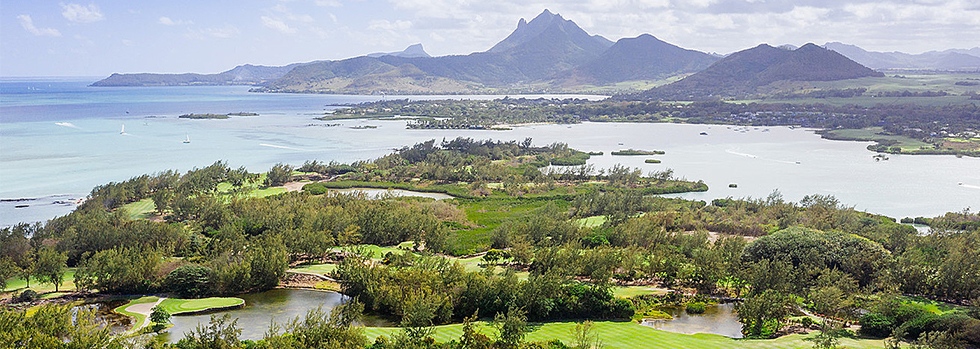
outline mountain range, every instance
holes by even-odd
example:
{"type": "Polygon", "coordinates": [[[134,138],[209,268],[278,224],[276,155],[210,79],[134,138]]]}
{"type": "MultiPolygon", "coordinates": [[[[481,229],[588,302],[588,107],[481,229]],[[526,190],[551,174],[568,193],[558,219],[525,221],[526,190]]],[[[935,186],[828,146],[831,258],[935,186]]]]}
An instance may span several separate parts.
{"type": "Polygon", "coordinates": [[[911,54],[899,52],[879,52],[867,51],[857,46],[836,42],[826,43],[823,47],[838,52],[859,63],[873,69],[919,69],[942,70],[975,70],[980,69],[980,47],[967,50],[957,50],[935,51],[918,54],[911,54]]]}
{"type": "MultiPolygon", "coordinates": [[[[508,91],[558,92],[635,81],[655,81],[677,76],[691,76],[656,90],[658,95],[718,96],[749,93],[777,81],[822,81],[881,75],[860,64],[865,56],[879,57],[858,47],[834,43],[824,45],[830,50],[811,44],[798,48],[785,45],[778,48],[762,45],[723,57],[676,46],[646,34],[613,42],[599,35],[592,35],[561,15],[546,10],[529,21],[521,18],[512,33],[486,51],[467,54],[431,57],[419,43],[399,52],[377,53],[341,60],[308,62],[279,67],[245,65],[217,74],[114,74],[92,85],[99,86],[196,85],[255,85],[253,91],[376,94],[457,94],[508,91]]],[[[969,65],[969,52],[950,52],[936,53],[950,66],[969,65]]]]}

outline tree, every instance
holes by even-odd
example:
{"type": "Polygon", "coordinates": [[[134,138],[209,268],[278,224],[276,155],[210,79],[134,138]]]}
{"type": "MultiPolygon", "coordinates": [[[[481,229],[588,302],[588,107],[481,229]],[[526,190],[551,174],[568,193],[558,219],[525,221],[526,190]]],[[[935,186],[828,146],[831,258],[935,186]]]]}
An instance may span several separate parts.
{"type": "Polygon", "coordinates": [[[57,251],[53,248],[49,247],[44,247],[39,251],[37,259],[35,263],[35,274],[40,282],[46,282],[54,284],[57,293],[60,285],[63,281],[66,268],[67,256],[63,253],[57,251]]]}
{"type": "Polygon", "coordinates": [[[276,186],[280,186],[289,181],[293,171],[293,167],[280,163],[275,164],[267,174],[264,185],[269,187],[276,186]]]}
{"type": "Polygon", "coordinates": [[[498,342],[508,348],[518,348],[529,331],[524,310],[514,307],[510,307],[506,315],[502,313],[498,313],[495,318],[493,324],[497,329],[500,335],[498,342]]]}
{"type": "Polygon", "coordinates": [[[279,281],[285,276],[285,272],[288,266],[289,257],[281,238],[271,235],[267,235],[253,242],[249,253],[251,265],[250,274],[252,285],[260,289],[270,289],[278,285],[279,281]]]}
{"type": "Polygon", "coordinates": [[[4,291],[7,286],[7,280],[16,276],[19,275],[20,271],[16,264],[11,258],[5,257],[0,257],[0,291],[4,291]]]}
{"type": "Polygon", "coordinates": [[[212,280],[214,273],[210,268],[198,265],[186,265],[178,268],[171,272],[167,275],[164,283],[171,291],[177,293],[180,297],[197,298],[213,293],[213,285],[212,280]]]}
{"type": "Polygon", "coordinates": [[[814,342],[814,348],[819,349],[834,349],[839,348],[839,338],[843,336],[846,332],[846,331],[842,329],[842,324],[836,321],[825,319],[821,324],[819,332],[813,337],[809,339],[814,342]]]}
{"type": "Polygon", "coordinates": [[[782,325],[783,320],[788,314],[789,298],[777,291],[773,290],[768,290],[763,293],[748,298],[742,303],[736,306],[736,309],[739,320],[743,325],[742,332],[746,338],[766,338],[770,337],[776,333],[782,325]]]}
{"type": "Polygon", "coordinates": [[[242,331],[237,324],[237,319],[232,320],[230,314],[225,314],[220,317],[215,315],[211,315],[208,325],[200,324],[192,331],[186,334],[184,338],[177,343],[177,348],[192,349],[231,349],[240,347],[240,342],[239,337],[242,331]]]}
{"type": "Polygon", "coordinates": [[[576,341],[576,348],[581,349],[598,349],[602,347],[602,344],[595,327],[594,323],[591,321],[586,321],[577,324],[574,330],[574,334],[576,341]]]}
{"type": "Polygon", "coordinates": [[[165,309],[159,305],[153,307],[150,316],[150,320],[154,323],[158,323],[160,324],[169,322],[171,318],[171,314],[165,309]]]}

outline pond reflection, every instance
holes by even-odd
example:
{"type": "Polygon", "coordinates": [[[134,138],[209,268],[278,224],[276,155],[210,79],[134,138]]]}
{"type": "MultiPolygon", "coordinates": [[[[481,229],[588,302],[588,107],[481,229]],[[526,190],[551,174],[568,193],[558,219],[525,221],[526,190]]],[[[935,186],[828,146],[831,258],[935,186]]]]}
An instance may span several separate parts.
{"type": "Polygon", "coordinates": [[[733,338],[742,338],[741,330],[742,326],[737,317],[734,311],[734,304],[730,303],[726,303],[713,306],[708,306],[703,314],[688,314],[683,307],[664,307],[661,310],[673,316],[675,320],[665,321],[661,320],[645,321],[641,325],[649,326],[664,331],[687,334],[705,333],[716,334],[733,338]]]}

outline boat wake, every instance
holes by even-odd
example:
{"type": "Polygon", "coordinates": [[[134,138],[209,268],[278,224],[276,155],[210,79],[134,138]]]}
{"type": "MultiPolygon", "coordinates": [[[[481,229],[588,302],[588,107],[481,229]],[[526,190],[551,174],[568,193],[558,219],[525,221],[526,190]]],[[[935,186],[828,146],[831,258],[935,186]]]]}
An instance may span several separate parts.
{"type": "Polygon", "coordinates": [[[56,122],[55,124],[59,126],[68,127],[70,128],[81,129],[81,128],[69,122],[56,122]]]}
{"type": "Polygon", "coordinates": [[[980,189],[980,186],[975,185],[965,184],[960,183],[960,186],[963,187],[973,189],[980,189]]]}
{"type": "Polygon", "coordinates": [[[741,153],[731,149],[726,149],[725,152],[730,154],[747,157],[752,158],[758,158],[758,156],[750,154],[745,153],[741,153]]]}
{"type": "Polygon", "coordinates": [[[278,145],[269,144],[261,143],[258,145],[262,146],[275,148],[292,150],[301,151],[306,151],[308,150],[291,147],[278,145]]]}

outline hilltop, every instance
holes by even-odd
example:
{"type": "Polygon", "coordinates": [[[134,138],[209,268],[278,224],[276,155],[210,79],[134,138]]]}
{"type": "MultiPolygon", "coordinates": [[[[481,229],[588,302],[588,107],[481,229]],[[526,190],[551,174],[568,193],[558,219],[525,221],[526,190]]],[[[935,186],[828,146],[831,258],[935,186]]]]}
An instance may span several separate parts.
{"type": "Polygon", "coordinates": [[[752,95],[769,90],[774,83],[788,81],[792,82],[805,81],[832,81],[885,75],[859,64],[836,52],[809,43],[795,50],[779,48],[764,44],[745,50],[734,53],[720,60],[704,70],[668,85],[652,89],[639,96],[645,99],[684,100],[699,100],[723,97],[736,97],[752,95]]]}

